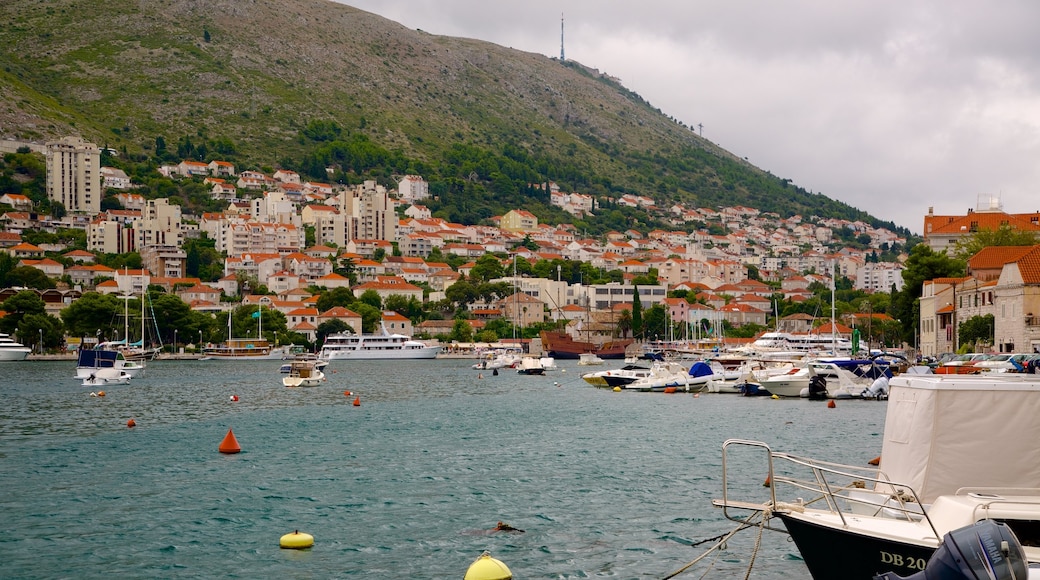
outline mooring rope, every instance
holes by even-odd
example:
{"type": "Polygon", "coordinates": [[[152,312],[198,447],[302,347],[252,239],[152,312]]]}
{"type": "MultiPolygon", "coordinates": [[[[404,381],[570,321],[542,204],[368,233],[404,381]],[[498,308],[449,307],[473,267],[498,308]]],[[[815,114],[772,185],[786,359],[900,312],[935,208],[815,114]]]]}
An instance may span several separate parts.
{"type": "MultiPolygon", "coordinates": [[[[676,577],[698,563],[710,554],[725,547],[727,541],[737,533],[747,528],[755,526],[759,527],[759,539],[761,536],[761,531],[764,527],[764,520],[757,524],[751,521],[763,512],[757,510],[744,522],[728,533],[693,544],[690,546],[696,546],[710,541],[717,540],[715,544],[710,547],[702,554],[687,564],[670,574],[662,578],[662,580],[668,580],[676,577]]],[[[750,574],[750,567],[747,573],[750,574]]]]}

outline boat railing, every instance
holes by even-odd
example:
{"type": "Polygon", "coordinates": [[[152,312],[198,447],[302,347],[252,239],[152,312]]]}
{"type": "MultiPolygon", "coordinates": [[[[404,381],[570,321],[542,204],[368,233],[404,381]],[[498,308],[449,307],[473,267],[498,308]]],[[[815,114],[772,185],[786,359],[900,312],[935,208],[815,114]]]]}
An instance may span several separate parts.
{"type": "Polygon", "coordinates": [[[841,519],[843,526],[849,525],[845,518],[856,515],[878,516],[911,521],[924,520],[939,538],[935,525],[930,520],[918,494],[911,486],[892,481],[879,467],[863,467],[813,459],[772,450],[768,444],[754,440],[730,439],[723,443],[722,460],[722,500],[720,504],[727,519],[743,523],[745,517],[730,514],[729,508],[766,510],[801,509],[805,507],[824,505],[841,519]],[[768,490],[763,498],[761,494],[750,493],[758,502],[739,501],[730,498],[735,483],[729,472],[729,466],[732,460],[730,447],[758,449],[766,454],[767,472],[764,486],[768,490]]]}

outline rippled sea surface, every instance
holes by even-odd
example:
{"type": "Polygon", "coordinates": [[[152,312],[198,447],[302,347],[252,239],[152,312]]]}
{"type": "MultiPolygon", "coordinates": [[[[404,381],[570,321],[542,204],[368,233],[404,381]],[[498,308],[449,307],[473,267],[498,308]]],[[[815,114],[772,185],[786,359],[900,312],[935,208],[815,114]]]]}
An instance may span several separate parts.
{"type": "MultiPolygon", "coordinates": [[[[484,549],[511,568],[514,578],[663,578],[702,554],[707,545],[691,546],[735,528],[711,502],[721,491],[721,445],[728,437],[761,440],[780,450],[859,465],[880,454],[885,402],[840,401],[834,410],[819,402],[713,395],[613,392],[588,386],[578,376],[590,368],[567,364],[541,378],[508,371],[480,378],[467,359],[399,362],[336,361],[327,369],[328,383],[312,390],[282,388],[277,362],[155,361],[130,385],[109,387],[101,399],[73,379],[73,361],[2,363],[0,379],[0,578],[460,578],[484,549]],[[316,537],[313,550],[279,550],[280,536],[298,529],[316,537]],[[223,455],[216,449],[230,428],[243,449],[239,455],[223,455]],[[499,520],[527,531],[521,534],[489,533],[499,520]]],[[[708,571],[702,562],[678,578],[741,578],[753,562],[751,578],[808,578],[808,573],[786,535],[767,531],[757,552],[755,531],[738,533],[708,571]]],[[[730,484],[759,494],[767,466],[750,459],[728,466],[745,477],[730,484]]]]}

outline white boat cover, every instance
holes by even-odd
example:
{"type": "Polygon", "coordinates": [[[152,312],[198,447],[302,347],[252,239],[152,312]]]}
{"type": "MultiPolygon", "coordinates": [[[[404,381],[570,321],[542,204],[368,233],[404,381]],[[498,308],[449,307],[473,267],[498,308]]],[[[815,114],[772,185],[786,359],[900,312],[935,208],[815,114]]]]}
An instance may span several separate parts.
{"type": "Polygon", "coordinates": [[[1040,488],[1040,375],[1002,373],[998,375],[898,375],[891,380],[880,466],[881,472],[892,481],[908,484],[918,493],[922,502],[929,504],[939,495],[950,494],[963,487],[1040,488]]]}

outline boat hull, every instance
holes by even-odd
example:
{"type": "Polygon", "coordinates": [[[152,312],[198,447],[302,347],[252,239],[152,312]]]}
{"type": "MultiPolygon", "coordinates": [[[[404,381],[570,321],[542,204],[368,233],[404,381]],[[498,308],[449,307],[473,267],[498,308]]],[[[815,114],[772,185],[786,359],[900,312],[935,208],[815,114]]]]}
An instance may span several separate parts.
{"type": "Polygon", "coordinates": [[[877,573],[892,572],[904,577],[922,571],[938,545],[918,545],[855,533],[849,530],[818,525],[779,511],[779,516],[790,534],[814,580],[872,580],[877,573]]]}
{"type": "Polygon", "coordinates": [[[14,348],[6,347],[0,350],[0,362],[7,362],[22,361],[26,360],[30,350],[28,347],[18,347],[14,348]]]}
{"type": "Polygon", "coordinates": [[[370,351],[360,350],[344,350],[328,351],[322,354],[322,358],[329,361],[338,360],[400,360],[423,359],[435,359],[441,348],[438,346],[428,346],[423,348],[419,348],[402,350],[370,351]]]}
{"type": "Polygon", "coordinates": [[[602,359],[624,359],[627,348],[634,342],[630,339],[610,342],[598,346],[590,342],[576,341],[565,332],[558,332],[542,331],[541,336],[543,350],[556,359],[563,359],[570,360],[579,359],[581,354],[594,354],[602,359]]]}

